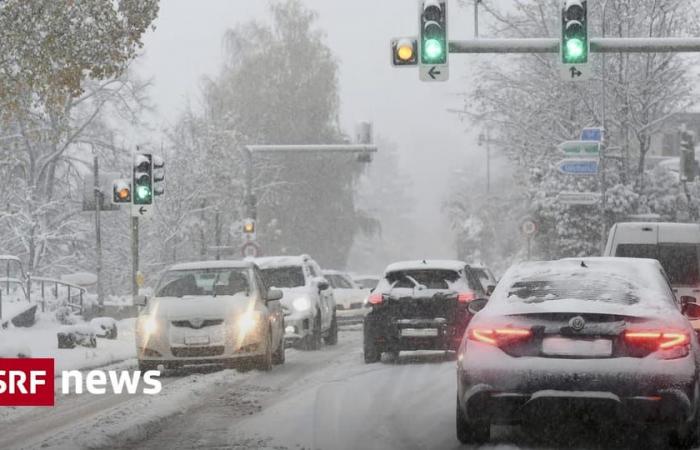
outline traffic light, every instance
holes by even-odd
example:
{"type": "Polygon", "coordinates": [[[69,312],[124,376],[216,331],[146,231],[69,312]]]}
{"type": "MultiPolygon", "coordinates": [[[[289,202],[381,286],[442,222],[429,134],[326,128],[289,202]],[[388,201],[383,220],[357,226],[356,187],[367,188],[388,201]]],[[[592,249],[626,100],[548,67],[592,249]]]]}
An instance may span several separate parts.
{"type": "Polygon", "coordinates": [[[694,132],[683,129],[680,132],[680,160],[679,169],[682,181],[694,181],[696,174],[695,147],[694,138],[694,132]]]}
{"type": "Polygon", "coordinates": [[[420,18],[420,60],[421,64],[426,65],[446,64],[448,55],[447,22],[447,2],[444,0],[423,0],[420,18]]]}
{"type": "Polygon", "coordinates": [[[154,155],[152,158],[153,182],[153,193],[156,197],[164,194],[164,188],[158,185],[165,180],[165,176],[164,161],[161,157],[154,155]]]}
{"type": "Polygon", "coordinates": [[[113,180],[113,188],[112,203],[117,204],[131,203],[132,200],[131,195],[131,183],[127,180],[123,179],[113,180]]]}
{"type": "Polygon", "coordinates": [[[414,38],[397,38],[391,40],[392,60],[392,66],[413,66],[418,64],[418,41],[414,38]]]}
{"type": "Polygon", "coordinates": [[[589,47],[587,13],[587,0],[566,0],[562,10],[562,33],[561,50],[562,62],[566,64],[583,64],[588,62],[589,47]]]}
{"type": "Polygon", "coordinates": [[[132,186],[133,190],[133,205],[151,205],[153,202],[153,185],[152,154],[136,154],[134,158],[133,171],[133,182],[132,186]]]}
{"type": "Polygon", "coordinates": [[[243,227],[242,231],[244,239],[248,241],[252,241],[256,240],[256,221],[251,218],[246,218],[243,222],[243,227]]]}

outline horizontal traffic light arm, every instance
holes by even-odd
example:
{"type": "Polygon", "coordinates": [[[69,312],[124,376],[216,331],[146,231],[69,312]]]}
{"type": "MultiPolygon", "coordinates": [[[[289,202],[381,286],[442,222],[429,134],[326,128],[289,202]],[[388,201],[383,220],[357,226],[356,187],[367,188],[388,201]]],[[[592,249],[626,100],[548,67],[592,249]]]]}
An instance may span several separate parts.
{"type": "Polygon", "coordinates": [[[309,145],[251,145],[245,146],[247,150],[253,153],[335,153],[377,153],[377,146],[373,145],[317,145],[311,144],[309,145]]]}
{"type": "MultiPolygon", "coordinates": [[[[591,53],[665,53],[700,52],[700,38],[590,38],[591,53]]],[[[560,53],[561,38],[525,38],[523,39],[480,39],[453,41],[449,41],[449,53],[462,53],[560,53]]]]}

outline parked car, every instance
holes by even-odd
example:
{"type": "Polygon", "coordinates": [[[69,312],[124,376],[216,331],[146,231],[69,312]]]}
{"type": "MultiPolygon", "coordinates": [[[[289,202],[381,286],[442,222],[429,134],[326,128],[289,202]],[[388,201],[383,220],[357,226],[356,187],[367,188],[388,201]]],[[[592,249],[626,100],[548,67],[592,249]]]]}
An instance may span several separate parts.
{"type": "Polygon", "coordinates": [[[400,262],[389,265],[379,283],[367,300],[371,310],[364,319],[364,357],[366,364],[380,361],[382,353],[387,352],[396,358],[403,350],[434,350],[455,351],[458,347],[465,329],[472,315],[467,308],[468,302],[487,297],[479,280],[466,263],[459,261],[422,260],[400,262]]]}
{"type": "Polygon", "coordinates": [[[602,422],[625,421],[667,434],[672,444],[688,447],[696,443],[698,424],[700,351],[697,338],[687,318],[700,318],[700,305],[677,302],[660,264],[650,259],[610,258],[579,258],[556,261],[523,263],[509,269],[484,307],[485,300],[470,304],[473,313],[482,308],[469,324],[458,354],[456,429],[458,439],[464,443],[487,442],[492,424],[518,424],[538,428],[565,419],[581,421],[583,416],[602,422]]]}
{"type": "Polygon", "coordinates": [[[354,282],[362,288],[371,290],[375,289],[381,278],[380,276],[372,275],[353,275],[352,277],[354,282]]]}
{"type": "Polygon", "coordinates": [[[338,337],[338,328],[336,316],[336,307],[333,290],[327,280],[323,276],[319,266],[308,254],[299,256],[284,256],[257,258],[254,260],[260,267],[266,284],[283,292],[282,304],[285,316],[285,338],[288,345],[310,350],[320,349],[322,339],[329,345],[336,345],[338,337]]]}
{"type": "Polygon", "coordinates": [[[270,370],[274,364],[282,364],[285,360],[284,331],[284,319],[280,301],[283,292],[273,289],[267,289],[259,269],[252,262],[232,261],[209,261],[178,264],[167,269],[161,277],[151,298],[135,297],[135,304],[143,307],[137,319],[135,332],[138,361],[140,370],[155,369],[160,363],[168,368],[194,364],[222,364],[234,367],[251,367],[263,370],[270,370]]]}
{"type": "Polygon", "coordinates": [[[335,270],[323,270],[324,276],[329,282],[333,290],[336,303],[336,313],[338,321],[345,323],[361,323],[362,319],[369,310],[365,306],[365,301],[370,293],[370,289],[363,288],[356,283],[347,273],[335,270]]]}

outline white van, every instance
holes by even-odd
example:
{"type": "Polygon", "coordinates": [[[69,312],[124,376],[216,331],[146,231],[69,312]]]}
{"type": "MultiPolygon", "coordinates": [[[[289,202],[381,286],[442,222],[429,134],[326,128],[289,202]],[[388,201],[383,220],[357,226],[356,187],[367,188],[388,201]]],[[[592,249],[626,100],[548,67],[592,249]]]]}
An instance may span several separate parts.
{"type": "Polygon", "coordinates": [[[657,259],[664,269],[670,281],[677,299],[686,296],[696,297],[696,302],[700,302],[700,225],[684,223],[660,223],[631,222],[614,224],[610,231],[605,251],[604,256],[647,258],[657,259]]]}

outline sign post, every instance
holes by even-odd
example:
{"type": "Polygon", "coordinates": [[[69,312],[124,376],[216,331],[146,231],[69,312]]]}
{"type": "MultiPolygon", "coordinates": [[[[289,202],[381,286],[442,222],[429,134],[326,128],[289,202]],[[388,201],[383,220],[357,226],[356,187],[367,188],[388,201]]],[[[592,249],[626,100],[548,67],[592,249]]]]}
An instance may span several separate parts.
{"type": "Polygon", "coordinates": [[[537,234],[538,230],[538,224],[530,217],[525,217],[521,223],[520,229],[522,234],[526,239],[527,247],[527,260],[530,260],[531,256],[531,241],[533,237],[537,234]]]}

